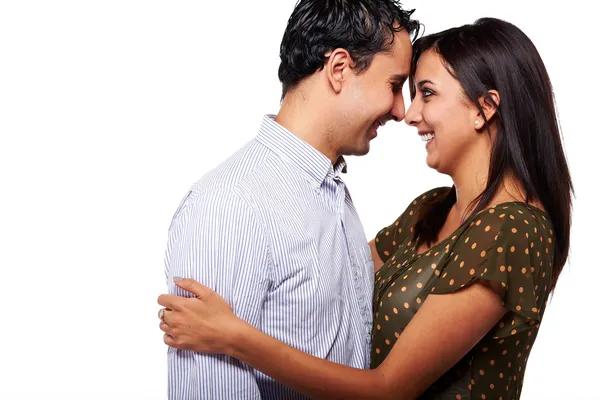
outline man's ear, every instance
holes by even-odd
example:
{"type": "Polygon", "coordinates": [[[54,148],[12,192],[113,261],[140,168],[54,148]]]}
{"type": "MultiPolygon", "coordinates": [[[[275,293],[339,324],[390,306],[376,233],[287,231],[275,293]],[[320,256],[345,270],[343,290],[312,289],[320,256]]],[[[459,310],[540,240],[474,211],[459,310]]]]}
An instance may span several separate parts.
{"type": "Polygon", "coordinates": [[[324,71],[331,87],[335,93],[339,93],[342,89],[343,84],[349,77],[352,72],[353,62],[352,58],[347,50],[339,48],[332,51],[328,54],[326,54],[327,60],[324,66],[324,71]]]}

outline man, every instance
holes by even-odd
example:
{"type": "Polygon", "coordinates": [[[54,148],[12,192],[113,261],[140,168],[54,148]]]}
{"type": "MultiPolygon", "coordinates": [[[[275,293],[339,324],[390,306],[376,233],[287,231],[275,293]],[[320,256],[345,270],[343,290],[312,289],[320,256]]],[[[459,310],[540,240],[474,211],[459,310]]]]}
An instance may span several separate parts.
{"type": "MultiPolygon", "coordinates": [[[[394,0],[301,0],[293,12],[281,43],[279,76],[283,87],[283,100],[278,116],[265,116],[257,137],[193,186],[176,212],[170,228],[165,263],[170,295],[190,296],[176,286],[172,279],[192,278],[212,288],[228,301],[237,315],[266,333],[307,353],[352,367],[369,368],[373,263],[369,246],[347,189],[340,176],[347,168],[342,155],[365,155],[378,128],[389,120],[402,121],[405,112],[402,88],[409,73],[411,54],[411,35],[417,35],[418,23],[394,0]]],[[[302,396],[234,359],[224,356],[193,353],[166,333],[164,342],[169,344],[169,399],[294,399],[302,396]]],[[[170,309],[174,305],[196,300],[161,295],[163,330],[185,324],[186,315],[170,309]]]]}

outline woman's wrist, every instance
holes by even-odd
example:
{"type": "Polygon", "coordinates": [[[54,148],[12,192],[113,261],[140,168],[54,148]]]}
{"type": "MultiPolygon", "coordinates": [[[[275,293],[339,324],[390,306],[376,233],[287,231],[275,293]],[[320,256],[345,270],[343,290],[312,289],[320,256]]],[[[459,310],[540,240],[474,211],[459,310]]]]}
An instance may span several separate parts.
{"type": "Polygon", "coordinates": [[[256,328],[241,319],[236,319],[236,320],[231,329],[232,335],[227,335],[227,339],[224,344],[225,346],[223,352],[230,356],[244,361],[244,354],[248,347],[249,339],[256,330],[256,328]]]}

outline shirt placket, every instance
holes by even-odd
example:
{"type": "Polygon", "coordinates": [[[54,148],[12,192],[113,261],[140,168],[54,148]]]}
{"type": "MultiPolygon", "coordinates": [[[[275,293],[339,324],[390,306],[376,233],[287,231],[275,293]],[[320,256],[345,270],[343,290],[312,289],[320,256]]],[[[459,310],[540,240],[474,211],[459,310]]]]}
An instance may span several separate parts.
{"type": "Polygon", "coordinates": [[[333,179],[335,186],[336,212],[340,220],[342,231],[344,235],[346,244],[346,249],[351,268],[352,279],[354,288],[357,298],[365,331],[365,337],[367,348],[370,348],[371,340],[371,308],[370,310],[371,298],[367,301],[364,288],[364,277],[361,272],[362,264],[356,257],[358,257],[358,249],[351,250],[355,246],[351,236],[348,232],[346,222],[346,190],[344,182],[337,176],[333,179]]]}

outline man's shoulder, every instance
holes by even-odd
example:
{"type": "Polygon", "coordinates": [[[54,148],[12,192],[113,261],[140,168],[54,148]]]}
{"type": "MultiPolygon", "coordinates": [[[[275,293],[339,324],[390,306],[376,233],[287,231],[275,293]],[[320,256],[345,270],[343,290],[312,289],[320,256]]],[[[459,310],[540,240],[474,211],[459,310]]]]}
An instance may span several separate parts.
{"type": "Polygon", "coordinates": [[[189,205],[202,203],[204,207],[219,208],[232,201],[244,203],[255,211],[265,207],[267,203],[260,201],[271,191],[278,181],[278,171],[281,167],[279,157],[269,149],[256,140],[252,140],[234,153],[221,163],[206,174],[192,185],[188,191],[185,202],[189,205]],[[224,202],[220,204],[220,200],[224,202]]]}
{"type": "Polygon", "coordinates": [[[252,140],[234,153],[206,174],[192,185],[190,191],[198,193],[217,191],[231,192],[235,192],[239,191],[245,181],[251,176],[257,174],[265,173],[264,163],[271,157],[271,152],[256,140],[252,140]]]}

